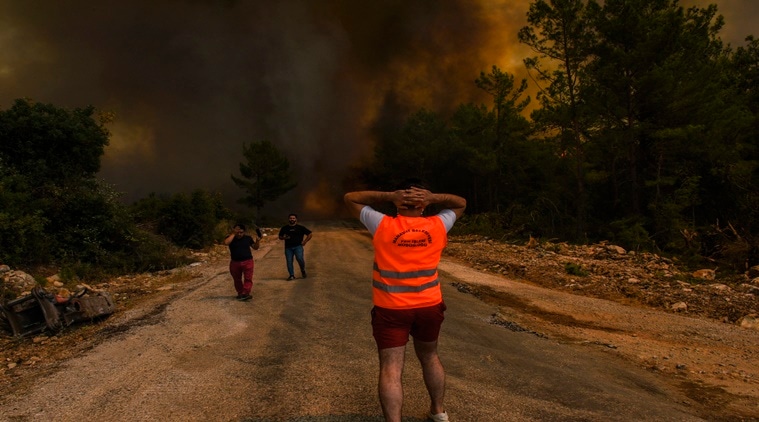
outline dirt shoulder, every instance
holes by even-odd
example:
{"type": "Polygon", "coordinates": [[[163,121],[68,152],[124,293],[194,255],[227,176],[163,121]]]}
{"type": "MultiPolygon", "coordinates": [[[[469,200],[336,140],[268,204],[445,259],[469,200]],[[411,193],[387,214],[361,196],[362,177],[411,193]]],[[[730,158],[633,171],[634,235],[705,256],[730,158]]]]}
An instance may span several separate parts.
{"type": "Polygon", "coordinates": [[[530,247],[503,243],[477,237],[452,237],[446,250],[449,263],[440,268],[461,281],[455,287],[497,307],[491,322],[516,331],[526,331],[558,341],[603,348],[654,372],[667,377],[690,397],[713,409],[718,416],[721,409],[752,419],[759,418],[759,329],[740,326],[747,318],[757,313],[757,300],[751,285],[741,282],[728,285],[717,280],[691,280],[673,262],[657,256],[628,254],[611,245],[530,247]],[[584,271],[584,275],[568,274],[567,263],[584,271]],[[478,270],[475,276],[461,268],[478,270]]]}

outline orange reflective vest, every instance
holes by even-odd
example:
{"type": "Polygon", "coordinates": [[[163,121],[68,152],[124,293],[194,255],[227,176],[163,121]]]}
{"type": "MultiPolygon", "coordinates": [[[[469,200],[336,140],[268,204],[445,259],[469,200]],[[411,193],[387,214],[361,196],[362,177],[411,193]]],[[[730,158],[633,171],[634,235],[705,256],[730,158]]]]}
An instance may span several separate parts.
{"type": "Polygon", "coordinates": [[[373,244],[375,251],[375,257],[373,273],[373,302],[376,306],[392,309],[410,309],[437,305],[443,300],[437,270],[443,248],[447,243],[447,232],[440,217],[410,217],[398,216],[394,218],[385,216],[381,221],[373,237],[373,244]]]}

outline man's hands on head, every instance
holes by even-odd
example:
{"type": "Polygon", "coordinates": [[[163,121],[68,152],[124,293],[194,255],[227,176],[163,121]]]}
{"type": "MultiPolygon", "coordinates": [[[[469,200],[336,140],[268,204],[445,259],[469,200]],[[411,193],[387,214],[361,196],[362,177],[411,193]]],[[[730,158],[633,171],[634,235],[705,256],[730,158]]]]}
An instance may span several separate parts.
{"type": "Polygon", "coordinates": [[[408,189],[398,190],[393,192],[393,201],[392,201],[397,208],[406,210],[411,209],[424,208],[429,205],[433,194],[428,190],[415,187],[412,187],[408,189]]]}

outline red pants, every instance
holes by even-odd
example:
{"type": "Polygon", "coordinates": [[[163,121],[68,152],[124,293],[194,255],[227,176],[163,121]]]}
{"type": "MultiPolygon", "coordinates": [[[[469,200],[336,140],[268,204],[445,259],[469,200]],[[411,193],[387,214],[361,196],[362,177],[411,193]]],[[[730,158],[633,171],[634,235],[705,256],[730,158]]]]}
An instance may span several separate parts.
{"type": "Polygon", "coordinates": [[[408,342],[409,334],[416,340],[427,342],[437,341],[444,318],[444,313],[447,308],[443,301],[439,304],[429,307],[406,309],[388,309],[374,306],[371,311],[373,333],[378,349],[382,349],[403,346],[408,342]]]}
{"type": "Polygon", "coordinates": [[[254,261],[251,259],[244,261],[230,261],[229,270],[234,282],[234,286],[239,296],[240,295],[248,295],[251,291],[253,282],[252,281],[254,269],[254,261]]]}

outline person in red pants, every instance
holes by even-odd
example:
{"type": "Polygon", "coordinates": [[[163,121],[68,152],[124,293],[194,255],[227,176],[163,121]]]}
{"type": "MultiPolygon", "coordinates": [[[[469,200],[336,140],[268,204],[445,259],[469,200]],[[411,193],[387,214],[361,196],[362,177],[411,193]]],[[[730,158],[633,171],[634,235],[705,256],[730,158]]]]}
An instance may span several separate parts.
{"type": "Polygon", "coordinates": [[[232,232],[226,238],[224,242],[229,248],[231,257],[229,266],[229,270],[234,282],[234,286],[237,292],[237,300],[245,301],[253,298],[250,294],[253,282],[254,263],[252,250],[258,250],[260,245],[260,230],[256,229],[257,233],[256,239],[249,235],[245,234],[246,227],[242,224],[238,224],[233,227],[232,232]]]}

